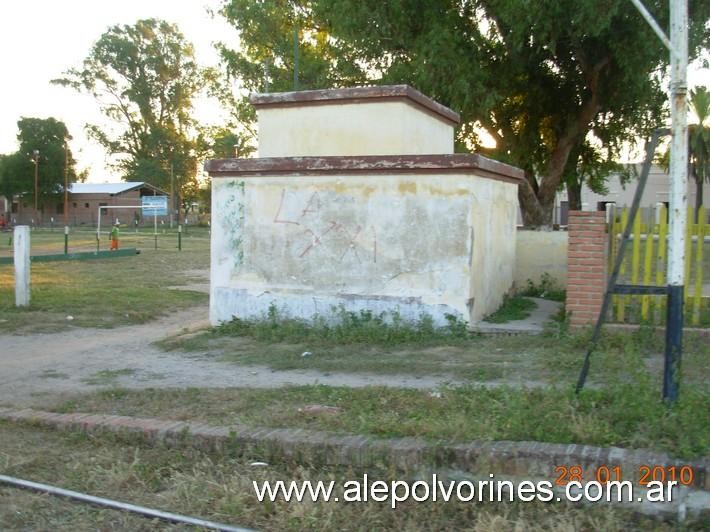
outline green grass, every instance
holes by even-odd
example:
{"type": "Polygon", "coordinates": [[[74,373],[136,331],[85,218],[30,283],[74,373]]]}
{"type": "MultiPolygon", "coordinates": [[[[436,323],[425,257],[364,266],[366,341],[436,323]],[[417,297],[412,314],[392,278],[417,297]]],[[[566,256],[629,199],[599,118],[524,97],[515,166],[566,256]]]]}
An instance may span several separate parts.
{"type": "MultiPolygon", "coordinates": [[[[57,331],[72,327],[110,327],[147,322],[167,312],[207,302],[207,294],[182,290],[169,290],[168,287],[184,285],[193,280],[188,273],[192,270],[206,270],[209,266],[209,238],[206,232],[194,230],[186,239],[181,253],[174,247],[160,248],[156,251],[149,247],[139,255],[105,260],[38,263],[31,265],[31,305],[24,310],[14,307],[14,274],[12,265],[0,265],[0,332],[28,333],[57,331]]],[[[62,238],[61,233],[32,231],[32,239],[37,241],[37,247],[47,252],[56,252],[57,238],[62,238]]],[[[138,235],[150,244],[148,235],[138,235]]]]}
{"type": "MultiPolygon", "coordinates": [[[[649,310],[649,316],[647,320],[642,319],[642,296],[631,296],[624,296],[626,299],[624,309],[624,320],[619,320],[618,309],[618,305],[612,298],[611,322],[620,323],[629,323],[636,324],[640,323],[653,324],[663,327],[666,321],[666,317],[665,296],[651,296],[651,302],[649,310]],[[656,308],[656,301],[660,300],[664,303],[661,308],[656,308]]],[[[684,327],[710,328],[710,298],[705,297],[701,299],[698,315],[698,323],[694,322],[693,317],[695,310],[694,301],[684,302],[684,327]]]]}
{"type": "MultiPolygon", "coordinates": [[[[677,530],[676,526],[636,515],[627,510],[600,505],[574,506],[562,503],[508,503],[404,502],[393,512],[387,503],[290,502],[259,503],[254,493],[252,482],[301,480],[342,482],[358,479],[366,472],[371,480],[417,480],[385,469],[305,468],[297,464],[273,464],[256,469],[248,464],[260,456],[240,456],[229,451],[218,455],[185,448],[170,449],[110,436],[89,436],[0,423],[0,473],[128,502],[254,529],[294,531],[311,530],[473,530],[480,532],[527,530],[599,530],[616,531],[677,530]]],[[[0,486],[0,530],[104,530],[127,531],[187,530],[183,527],[49,496],[0,486]]],[[[689,529],[702,530],[702,523],[693,523],[689,529]]]]}
{"type": "MultiPolygon", "coordinates": [[[[394,332],[381,325],[376,335],[372,333],[372,323],[353,325],[330,335],[300,322],[236,322],[199,333],[172,337],[158,343],[165,349],[185,351],[191,355],[243,366],[256,365],[267,366],[275,370],[315,370],[323,372],[389,374],[432,376],[454,380],[499,381],[513,383],[573,383],[576,379],[585,353],[589,345],[590,331],[569,335],[564,325],[554,324],[546,334],[535,336],[482,336],[443,329],[429,335],[423,334],[415,327],[394,332]],[[312,352],[311,356],[300,356],[306,351],[312,352]],[[381,338],[380,344],[372,338],[381,338]]],[[[645,327],[634,333],[604,333],[592,359],[591,383],[602,385],[631,368],[642,368],[655,378],[660,378],[664,348],[662,332],[645,327]]],[[[688,382],[702,384],[709,378],[710,343],[697,335],[687,334],[685,338],[683,369],[688,382]]]]}
{"type": "Polygon", "coordinates": [[[658,384],[639,377],[632,382],[618,382],[603,389],[585,390],[578,398],[570,388],[523,389],[504,387],[489,389],[467,386],[442,388],[434,395],[431,391],[373,387],[360,389],[322,386],[302,386],[279,389],[227,389],[140,390],[111,389],[72,398],[58,405],[44,405],[52,410],[63,412],[79,411],[197,421],[228,426],[239,423],[255,426],[306,428],[387,437],[420,437],[438,441],[502,440],[555,442],[656,449],[683,458],[710,455],[710,395],[698,386],[684,386],[679,403],[671,411],[660,401],[658,384]],[[343,411],[337,415],[319,416],[305,415],[298,410],[309,403],[340,407],[343,411]]]}
{"type": "Polygon", "coordinates": [[[483,319],[485,322],[494,323],[506,323],[512,321],[522,320],[526,318],[530,315],[531,311],[537,308],[537,304],[532,300],[522,296],[516,295],[511,297],[505,296],[501,307],[493,313],[483,319]]]}
{"type": "Polygon", "coordinates": [[[137,371],[133,368],[122,368],[124,369],[108,370],[102,370],[81,380],[83,382],[90,385],[111,385],[115,384],[116,380],[122,376],[133,376],[137,371]]]}

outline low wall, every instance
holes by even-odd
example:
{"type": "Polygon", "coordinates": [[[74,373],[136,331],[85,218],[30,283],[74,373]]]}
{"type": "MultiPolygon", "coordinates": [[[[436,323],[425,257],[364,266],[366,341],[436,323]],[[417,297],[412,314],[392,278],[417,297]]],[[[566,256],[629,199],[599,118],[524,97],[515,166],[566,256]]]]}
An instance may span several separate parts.
{"type": "Polygon", "coordinates": [[[515,290],[525,288],[529,280],[538,285],[545,273],[553,279],[563,288],[567,283],[567,267],[568,235],[567,231],[541,231],[522,229],[518,229],[516,233],[516,259],[514,273],[514,286],[515,290]]]}

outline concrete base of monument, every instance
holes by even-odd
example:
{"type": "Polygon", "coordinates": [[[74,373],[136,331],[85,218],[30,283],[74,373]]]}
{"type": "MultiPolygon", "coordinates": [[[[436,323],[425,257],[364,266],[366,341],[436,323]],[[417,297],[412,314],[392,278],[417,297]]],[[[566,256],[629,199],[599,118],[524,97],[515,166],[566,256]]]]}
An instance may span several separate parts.
{"type": "Polygon", "coordinates": [[[376,316],[382,315],[386,322],[398,318],[406,322],[415,322],[426,316],[430,317],[435,326],[446,326],[452,318],[463,321],[468,321],[461,310],[445,304],[430,304],[417,297],[365,296],[354,294],[321,295],[310,293],[290,293],[266,291],[259,293],[251,293],[246,290],[226,287],[214,287],[211,300],[210,320],[213,325],[230,321],[235,317],[252,320],[265,319],[268,315],[270,310],[274,309],[280,317],[312,321],[318,318],[336,322],[341,312],[356,312],[367,311],[376,316]]]}

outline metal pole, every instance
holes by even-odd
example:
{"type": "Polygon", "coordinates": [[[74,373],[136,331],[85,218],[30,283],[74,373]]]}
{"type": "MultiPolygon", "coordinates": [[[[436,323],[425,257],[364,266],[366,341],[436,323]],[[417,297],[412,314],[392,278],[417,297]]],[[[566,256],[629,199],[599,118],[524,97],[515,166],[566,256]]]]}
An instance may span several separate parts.
{"type": "Polygon", "coordinates": [[[98,210],[98,220],[97,224],[96,241],[96,249],[97,253],[99,252],[100,248],[100,238],[101,216],[101,207],[99,207],[98,210]]]}
{"type": "Polygon", "coordinates": [[[669,39],[656,21],[640,0],[630,0],[638,10],[649,25],[666,47],[673,53],[673,47],[669,39]]]}
{"type": "Polygon", "coordinates": [[[14,487],[37,491],[114,509],[130,512],[151,518],[155,518],[174,523],[180,523],[192,525],[197,527],[228,532],[250,532],[247,529],[230,525],[163,511],[105,498],[93,496],[83,493],[3,475],[0,475],[0,482],[8,484],[14,487]]]}
{"type": "Polygon", "coordinates": [[[181,245],[182,237],[182,224],[178,225],[178,250],[181,251],[182,247],[181,245]]]}
{"type": "MultiPolygon", "coordinates": [[[[599,339],[602,326],[606,318],[610,303],[612,294],[616,287],[622,262],[632,229],[646,185],[659,137],[668,134],[668,130],[655,130],[652,135],[650,140],[646,142],[645,150],[646,154],[638,184],[632,203],[627,224],[623,231],[619,247],[605,293],[601,308],[583,364],[574,393],[579,394],[585,385],[590,367],[591,355],[599,339]]],[[[611,239],[615,239],[617,235],[611,234],[611,239]]]]}
{"type": "Polygon", "coordinates": [[[64,255],[68,254],[68,250],[69,232],[69,226],[65,224],[64,231],[64,255]]]}
{"type": "Polygon", "coordinates": [[[688,22],[687,0],[670,0],[670,35],[672,50],[670,55],[671,71],[671,97],[672,139],[670,161],[670,194],[669,253],[667,278],[668,286],[668,295],[663,398],[671,403],[677,401],[682,347],[683,311],[685,248],[685,236],[687,220],[687,115],[686,98],[687,94],[688,22]]]}
{"type": "Polygon", "coordinates": [[[174,166],[171,161],[170,173],[171,183],[171,204],[169,220],[171,230],[173,227],[173,220],[175,208],[175,197],[174,174],[174,166]]]}
{"type": "Polygon", "coordinates": [[[159,249],[158,248],[158,244],[157,225],[157,211],[154,211],[154,242],[155,250],[159,249]]]}

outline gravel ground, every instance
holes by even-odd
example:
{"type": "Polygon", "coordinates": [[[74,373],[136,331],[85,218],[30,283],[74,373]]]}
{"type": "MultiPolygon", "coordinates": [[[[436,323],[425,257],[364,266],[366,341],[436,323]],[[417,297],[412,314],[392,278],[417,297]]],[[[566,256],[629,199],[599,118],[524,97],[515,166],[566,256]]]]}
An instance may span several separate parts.
{"type": "Polygon", "coordinates": [[[378,375],[323,373],[316,371],[277,371],[261,366],[239,366],[211,360],[205,356],[195,356],[179,352],[166,352],[150,344],[155,341],[188,329],[197,329],[207,326],[208,308],[204,306],[176,313],[147,324],[106,329],[77,329],[60,333],[26,335],[0,335],[0,404],[16,406],[29,406],[40,400],[45,401],[55,395],[93,391],[102,387],[119,386],[127,388],[246,387],[268,388],[292,385],[326,384],[336,386],[363,387],[373,385],[427,389],[450,383],[450,379],[401,375],[378,375]]]}

